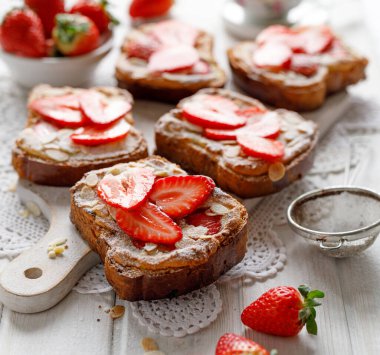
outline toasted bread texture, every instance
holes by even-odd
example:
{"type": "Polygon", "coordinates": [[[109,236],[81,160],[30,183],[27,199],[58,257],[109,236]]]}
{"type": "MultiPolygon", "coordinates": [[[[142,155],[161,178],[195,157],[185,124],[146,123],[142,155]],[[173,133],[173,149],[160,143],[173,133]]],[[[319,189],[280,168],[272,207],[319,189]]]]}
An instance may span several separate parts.
{"type": "MultiPolygon", "coordinates": [[[[69,137],[74,130],[59,128],[42,120],[36,112],[29,110],[26,127],[16,140],[12,153],[12,162],[13,166],[20,177],[39,184],[55,186],[71,186],[80,179],[88,171],[114,165],[118,163],[141,159],[148,155],[147,143],[141,134],[133,126],[127,137],[115,142],[91,147],[74,144],[69,137]],[[45,133],[42,137],[35,132],[36,125],[42,126],[45,133]]],[[[64,88],[56,88],[46,85],[40,85],[33,89],[29,98],[29,102],[41,97],[52,96],[60,96],[75,93],[79,93],[84,89],[64,88]]],[[[94,88],[108,99],[119,95],[129,102],[133,102],[131,95],[126,91],[121,89],[105,87],[94,88]]],[[[124,118],[128,123],[133,124],[132,114],[128,113],[124,118]]]]}
{"type": "Polygon", "coordinates": [[[184,175],[185,171],[178,166],[158,156],[153,156],[142,160],[90,172],[71,189],[71,219],[83,238],[87,241],[92,249],[99,254],[104,264],[107,279],[115,290],[119,297],[130,301],[159,299],[181,295],[212,283],[222,274],[241,261],[245,254],[246,248],[247,234],[245,226],[247,221],[247,213],[244,207],[236,200],[216,187],[208,199],[201,208],[208,208],[214,204],[222,205],[229,211],[221,216],[221,230],[214,235],[207,235],[207,228],[201,226],[195,227],[187,224],[185,218],[176,221],[183,231],[183,238],[175,244],[173,249],[150,243],[137,245],[130,237],[123,232],[112,217],[113,211],[97,196],[96,187],[93,182],[95,174],[99,181],[106,174],[116,174],[126,171],[130,168],[138,166],[151,168],[157,176],[184,175]],[[86,181],[91,181],[91,187],[86,181]]]}
{"type": "Polygon", "coordinates": [[[274,193],[279,191],[293,182],[303,177],[311,167],[314,159],[314,149],[318,139],[318,131],[315,124],[302,118],[298,113],[281,109],[275,110],[281,123],[281,132],[278,140],[282,141],[285,146],[285,155],[282,162],[285,169],[281,179],[271,179],[269,172],[271,168],[271,163],[261,159],[248,156],[242,151],[236,141],[214,141],[202,135],[203,129],[187,122],[182,116],[181,108],[186,101],[196,99],[197,95],[214,94],[230,98],[241,108],[252,106],[263,107],[261,103],[246,96],[222,89],[206,89],[200,91],[195,95],[181,101],[177,107],[159,119],[155,128],[155,134],[157,153],[195,173],[210,176],[223,190],[232,192],[240,197],[247,198],[262,196],[274,193]]]}
{"type": "Polygon", "coordinates": [[[195,47],[203,61],[208,64],[210,69],[209,73],[202,74],[170,73],[166,72],[161,74],[151,73],[147,70],[147,62],[137,58],[129,57],[126,50],[128,43],[141,33],[148,32],[155,24],[148,24],[141,26],[132,32],[126,37],[124,45],[122,46],[121,53],[116,66],[116,77],[119,87],[129,90],[135,98],[163,101],[171,103],[176,103],[181,99],[191,95],[203,88],[212,87],[218,88],[224,86],[226,81],[226,76],[224,71],[215,60],[212,53],[213,47],[213,37],[204,31],[199,30],[195,43],[195,47]]]}
{"type": "Polygon", "coordinates": [[[357,83],[365,78],[365,69],[368,63],[366,58],[357,54],[351,49],[342,44],[345,51],[344,54],[337,57],[331,52],[319,54],[314,58],[319,67],[314,74],[310,76],[306,76],[292,71],[284,71],[276,72],[254,66],[252,59],[254,51],[257,49],[257,43],[247,41],[239,43],[228,50],[228,57],[235,84],[253,97],[271,105],[297,111],[310,111],[319,108],[324,102],[328,95],[344,90],[348,86],[357,83]]]}

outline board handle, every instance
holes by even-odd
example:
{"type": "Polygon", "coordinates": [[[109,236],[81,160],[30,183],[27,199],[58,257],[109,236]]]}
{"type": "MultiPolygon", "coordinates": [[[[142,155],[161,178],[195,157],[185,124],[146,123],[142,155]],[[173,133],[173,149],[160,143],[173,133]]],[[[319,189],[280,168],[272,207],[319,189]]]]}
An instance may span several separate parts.
{"type": "Polygon", "coordinates": [[[68,189],[54,188],[58,191],[50,191],[54,194],[54,201],[46,201],[43,196],[38,190],[46,187],[35,187],[34,191],[26,190],[19,183],[19,194],[22,201],[35,203],[50,220],[50,227],[47,233],[39,242],[7,264],[0,275],[0,301],[11,310],[23,313],[34,313],[43,311],[54,306],[66,296],[84,273],[90,268],[100,262],[98,255],[94,253],[79,235],[69,218],[70,209],[68,189]],[[48,249],[50,244],[57,240],[66,240],[67,249],[53,259],[48,257],[48,249]]]}

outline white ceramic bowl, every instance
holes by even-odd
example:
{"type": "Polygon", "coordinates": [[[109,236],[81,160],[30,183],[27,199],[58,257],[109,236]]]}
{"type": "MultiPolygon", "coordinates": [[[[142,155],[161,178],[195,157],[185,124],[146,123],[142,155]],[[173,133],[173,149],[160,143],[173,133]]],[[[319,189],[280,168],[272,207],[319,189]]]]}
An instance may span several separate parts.
{"type": "Polygon", "coordinates": [[[31,58],[14,55],[6,52],[0,49],[0,58],[6,63],[14,78],[18,83],[25,87],[30,88],[36,85],[43,83],[49,84],[53,86],[78,86],[90,80],[97,66],[104,57],[109,53],[112,48],[113,40],[113,33],[109,33],[103,38],[102,43],[98,48],[87,54],[74,57],[59,57],[31,58]]]}

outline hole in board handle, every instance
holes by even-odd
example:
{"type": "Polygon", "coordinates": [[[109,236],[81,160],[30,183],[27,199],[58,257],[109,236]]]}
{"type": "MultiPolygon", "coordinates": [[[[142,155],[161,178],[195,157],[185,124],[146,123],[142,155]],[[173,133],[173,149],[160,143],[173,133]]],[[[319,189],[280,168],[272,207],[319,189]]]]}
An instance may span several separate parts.
{"type": "Polygon", "coordinates": [[[29,279],[37,279],[41,277],[43,273],[41,269],[36,267],[31,268],[27,269],[24,272],[25,277],[29,279]]]}

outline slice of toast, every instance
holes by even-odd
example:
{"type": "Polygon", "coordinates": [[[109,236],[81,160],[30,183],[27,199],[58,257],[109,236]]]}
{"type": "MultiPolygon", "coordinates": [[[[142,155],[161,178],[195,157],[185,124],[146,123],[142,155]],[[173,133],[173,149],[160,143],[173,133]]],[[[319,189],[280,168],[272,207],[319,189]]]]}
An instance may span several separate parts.
{"type": "Polygon", "coordinates": [[[258,41],[247,41],[239,43],[228,50],[228,57],[235,84],[253,97],[271,105],[297,111],[310,111],[319,108],[324,102],[328,95],[344,90],[348,86],[356,83],[365,78],[365,69],[368,63],[366,58],[356,53],[335,37],[330,47],[323,52],[306,56],[316,68],[310,76],[297,72],[294,68],[279,70],[271,70],[255,65],[253,58],[254,54],[261,45],[258,41]]]}
{"type": "MultiPolygon", "coordinates": [[[[39,114],[29,108],[26,127],[17,138],[12,153],[12,163],[19,176],[39,184],[57,186],[71,186],[90,170],[102,168],[119,163],[141,159],[148,155],[146,142],[142,135],[132,126],[127,136],[115,142],[92,146],[87,146],[73,143],[70,137],[74,129],[58,127],[54,124],[44,121],[39,114]],[[39,135],[36,130],[42,129],[43,133],[39,135]]],[[[47,85],[40,85],[33,89],[29,98],[29,103],[40,98],[82,93],[86,90],[67,87],[57,89],[47,85]]],[[[125,90],[107,87],[92,88],[103,96],[107,100],[118,96],[132,104],[133,100],[130,94],[125,90]]],[[[133,125],[133,119],[130,112],[121,119],[133,125]]]]}
{"type": "Polygon", "coordinates": [[[181,101],[176,108],[160,118],[156,123],[155,134],[157,153],[193,172],[209,176],[225,191],[230,191],[241,197],[248,198],[267,195],[278,191],[304,176],[311,167],[314,159],[314,150],[318,137],[318,131],[315,123],[305,120],[297,113],[281,109],[275,110],[281,125],[280,135],[277,139],[285,145],[285,155],[282,161],[283,167],[283,175],[279,177],[273,177],[271,172],[275,165],[265,160],[246,155],[235,141],[227,140],[213,140],[203,136],[203,128],[189,123],[183,116],[182,106],[190,100],[196,100],[203,95],[217,95],[231,99],[240,108],[252,107],[265,108],[262,104],[258,101],[233,92],[221,89],[205,89],[192,96],[181,101]]]}
{"type": "Polygon", "coordinates": [[[145,159],[87,173],[71,190],[71,220],[82,236],[89,244],[92,249],[99,254],[104,264],[107,279],[120,297],[129,301],[158,299],[181,295],[212,283],[222,274],[241,261],[246,251],[247,232],[245,227],[247,220],[247,212],[239,202],[218,188],[214,188],[210,196],[200,208],[210,210],[215,206],[219,206],[221,225],[218,232],[208,235],[207,227],[189,225],[186,218],[175,221],[183,231],[183,238],[172,248],[150,243],[144,243],[134,240],[121,230],[113,216],[115,211],[98,197],[96,190],[98,182],[107,174],[116,175],[136,167],[152,168],[157,177],[187,174],[180,167],[158,156],[153,156],[145,159]]]}
{"type": "MultiPolygon", "coordinates": [[[[151,34],[155,26],[160,26],[167,23],[177,23],[177,21],[166,21],[156,24],[145,24],[133,30],[126,38],[121,50],[121,54],[116,65],[116,77],[118,82],[118,86],[129,90],[135,98],[149,99],[173,103],[177,103],[182,98],[192,95],[200,89],[210,87],[223,87],[226,81],[226,77],[225,73],[214,59],[212,54],[213,46],[213,39],[211,35],[201,30],[191,29],[196,32],[196,37],[194,43],[194,47],[198,52],[202,62],[208,66],[210,72],[204,73],[199,73],[190,70],[171,72],[150,72],[147,67],[149,56],[143,53],[142,58],[136,57],[137,55],[141,57],[140,53],[135,54],[134,46],[136,41],[149,41],[144,38],[151,38],[151,34]]],[[[153,48],[150,54],[154,53],[153,48]]]]}

